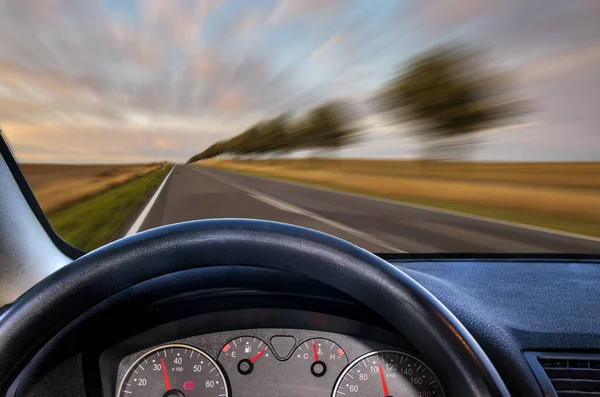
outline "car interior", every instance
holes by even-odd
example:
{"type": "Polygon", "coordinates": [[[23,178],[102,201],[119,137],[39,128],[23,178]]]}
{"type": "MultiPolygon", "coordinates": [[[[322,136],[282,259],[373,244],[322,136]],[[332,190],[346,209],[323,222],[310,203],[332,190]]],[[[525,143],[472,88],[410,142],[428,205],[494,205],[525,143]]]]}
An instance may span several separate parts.
{"type": "Polygon", "coordinates": [[[0,389],[2,396],[81,396],[96,397],[162,395],[171,397],[194,396],[528,396],[600,396],[600,293],[600,269],[597,256],[589,255],[541,255],[373,254],[344,240],[307,228],[262,220],[236,219],[208,219],[164,226],[128,236],[84,255],[66,243],[51,229],[6,142],[2,141],[2,160],[0,164],[0,261],[4,304],[0,310],[0,389]]]}

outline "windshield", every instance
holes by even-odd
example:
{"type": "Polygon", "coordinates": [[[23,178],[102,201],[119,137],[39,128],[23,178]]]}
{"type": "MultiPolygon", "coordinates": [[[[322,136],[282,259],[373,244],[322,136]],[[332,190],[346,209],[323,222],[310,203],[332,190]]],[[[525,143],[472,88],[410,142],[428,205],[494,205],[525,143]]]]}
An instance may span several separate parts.
{"type": "Polygon", "coordinates": [[[0,124],[40,205],[56,232],[67,242],[87,252],[123,236],[181,221],[223,217],[256,218],[300,225],[338,236],[375,253],[600,253],[600,30],[598,1],[299,0],[111,1],[0,1],[0,124]]]}

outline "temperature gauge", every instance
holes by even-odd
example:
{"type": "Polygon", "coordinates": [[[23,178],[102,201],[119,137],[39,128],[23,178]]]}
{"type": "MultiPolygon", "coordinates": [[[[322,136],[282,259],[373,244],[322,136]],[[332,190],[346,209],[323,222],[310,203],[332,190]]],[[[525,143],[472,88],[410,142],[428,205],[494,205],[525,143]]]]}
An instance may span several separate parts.
{"type": "MultiPolygon", "coordinates": [[[[348,363],[348,360],[344,351],[339,345],[327,339],[315,338],[306,341],[300,344],[292,355],[290,360],[294,369],[302,373],[306,373],[312,379],[307,384],[303,385],[306,395],[321,396],[325,396],[329,395],[337,377],[348,363]]],[[[304,375],[298,379],[307,379],[304,375]]]]}

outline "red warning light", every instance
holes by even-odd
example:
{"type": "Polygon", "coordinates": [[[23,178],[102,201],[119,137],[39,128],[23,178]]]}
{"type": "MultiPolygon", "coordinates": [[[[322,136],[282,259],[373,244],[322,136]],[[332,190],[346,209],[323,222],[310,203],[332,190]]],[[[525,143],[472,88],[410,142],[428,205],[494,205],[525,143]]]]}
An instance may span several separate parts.
{"type": "Polygon", "coordinates": [[[194,382],[192,381],[186,381],[185,383],[184,381],[183,388],[186,390],[194,390],[195,386],[194,382]]]}

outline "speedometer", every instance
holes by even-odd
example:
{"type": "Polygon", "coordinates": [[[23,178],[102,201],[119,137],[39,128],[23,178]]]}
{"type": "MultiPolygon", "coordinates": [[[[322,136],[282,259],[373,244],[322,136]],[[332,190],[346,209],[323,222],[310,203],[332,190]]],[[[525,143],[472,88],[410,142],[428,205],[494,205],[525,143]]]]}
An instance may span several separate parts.
{"type": "Polygon", "coordinates": [[[402,352],[393,350],[381,350],[368,353],[360,357],[351,363],[339,377],[333,391],[332,397],[370,396],[393,397],[437,397],[444,396],[442,388],[435,374],[421,361],[412,356],[402,352]]]}
{"type": "Polygon", "coordinates": [[[131,366],[119,387],[117,397],[133,397],[137,396],[152,397],[228,397],[227,385],[222,372],[218,365],[205,353],[198,349],[185,345],[172,344],[161,346],[148,352],[140,358],[131,366]]]}

